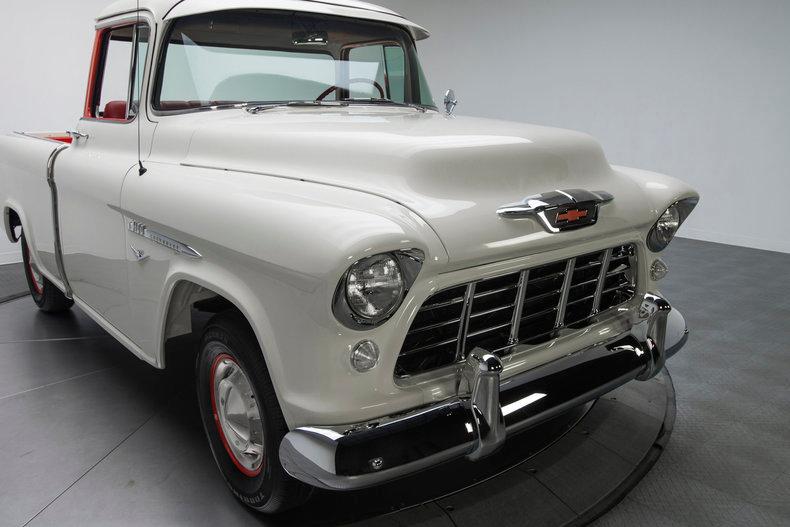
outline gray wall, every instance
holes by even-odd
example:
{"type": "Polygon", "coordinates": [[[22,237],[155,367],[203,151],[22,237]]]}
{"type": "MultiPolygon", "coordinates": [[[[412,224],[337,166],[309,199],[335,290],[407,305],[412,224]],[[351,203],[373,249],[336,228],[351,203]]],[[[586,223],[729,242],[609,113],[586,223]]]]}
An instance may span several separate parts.
{"type": "Polygon", "coordinates": [[[790,1],[676,0],[498,0],[494,2],[463,0],[382,0],[384,4],[427,27],[433,35],[419,47],[436,99],[452,86],[461,100],[458,113],[551,125],[586,131],[602,142],[611,163],[644,168],[673,175],[692,183],[704,196],[700,206],[684,228],[682,235],[711,241],[790,252],[790,221],[786,220],[790,197],[790,1]]]}
{"type": "MultiPolygon", "coordinates": [[[[3,25],[0,31],[0,119],[0,134],[15,131],[40,131],[73,129],[82,113],[84,103],[94,31],[94,19],[100,10],[109,4],[109,0],[87,0],[71,1],[53,0],[13,1],[5,0],[2,6],[3,25]]],[[[21,261],[20,246],[10,244],[3,233],[0,237],[0,264],[21,261]]]]}
{"type": "MultiPolygon", "coordinates": [[[[651,1],[637,0],[499,0],[492,2],[464,0],[379,0],[431,29],[433,37],[419,46],[437,98],[448,87],[454,87],[462,101],[458,113],[510,119],[584,130],[602,141],[611,162],[664,172],[688,180],[703,193],[703,202],[683,231],[684,236],[790,252],[790,238],[783,219],[790,189],[790,4],[787,0],[734,1],[730,0],[651,1]]],[[[0,134],[12,130],[57,130],[72,127],[81,114],[93,31],[93,18],[110,0],[81,0],[77,2],[39,0],[5,2],[3,12],[6,23],[0,33],[0,102],[0,134]]],[[[0,263],[17,260],[19,250],[0,237],[0,263]]]]}

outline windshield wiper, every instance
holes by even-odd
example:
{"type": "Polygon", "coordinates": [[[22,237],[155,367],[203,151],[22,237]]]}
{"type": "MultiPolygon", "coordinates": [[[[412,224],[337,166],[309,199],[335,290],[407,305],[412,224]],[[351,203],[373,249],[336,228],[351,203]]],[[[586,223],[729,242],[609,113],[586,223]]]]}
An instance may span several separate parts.
{"type": "Polygon", "coordinates": [[[286,107],[298,107],[302,108],[323,107],[346,107],[350,104],[345,101],[290,101],[288,102],[261,104],[255,104],[251,103],[245,108],[249,113],[256,114],[270,109],[286,107]]]}
{"type": "Polygon", "coordinates": [[[414,103],[404,103],[385,98],[356,98],[346,100],[351,103],[372,104],[378,104],[412,108],[424,113],[430,108],[430,107],[414,103]]]}

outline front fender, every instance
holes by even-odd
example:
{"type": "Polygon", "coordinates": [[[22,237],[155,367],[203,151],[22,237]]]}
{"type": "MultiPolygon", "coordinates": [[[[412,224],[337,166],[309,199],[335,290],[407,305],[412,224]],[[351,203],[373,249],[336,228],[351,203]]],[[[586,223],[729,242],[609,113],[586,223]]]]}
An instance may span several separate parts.
{"type": "MultiPolygon", "coordinates": [[[[362,339],[376,336],[384,354],[397,357],[398,318],[414,300],[409,297],[393,319],[376,330],[363,332],[346,329],[332,314],[332,301],[338,282],[352,263],[370,255],[402,249],[420,249],[427,255],[423,270],[431,276],[447,263],[447,253],[435,233],[414,213],[391,200],[352,190],[267,176],[148,163],[145,176],[127,179],[121,204],[126,219],[145,223],[149,228],[193,247],[203,258],[193,260],[150,244],[150,240],[130,234],[135,247],[150,256],[146,261],[131,263],[132,298],[143,306],[137,312],[146,317],[146,306],[157,302],[157,316],[148,333],[158,337],[150,346],[153,362],[163,368],[168,310],[179,283],[190,282],[223,296],[245,315],[258,339],[288,424],[297,426],[320,418],[326,422],[347,418],[351,409],[380,403],[382,390],[395,396],[400,390],[394,384],[391,365],[385,364],[365,376],[353,372],[349,360],[350,349],[362,339]],[[190,206],[174,206],[171,198],[175,195],[190,206]],[[156,293],[149,303],[141,296],[156,293]]],[[[419,395],[415,394],[414,405],[423,403],[419,395]]],[[[148,338],[141,324],[140,338],[148,338]]]]}
{"type": "Polygon", "coordinates": [[[664,213],[669,205],[686,198],[699,198],[699,194],[690,186],[677,178],[654,172],[629,167],[613,166],[613,170],[628,177],[637,183],[641,189],[650,209],[651,225],[664,213]]]}

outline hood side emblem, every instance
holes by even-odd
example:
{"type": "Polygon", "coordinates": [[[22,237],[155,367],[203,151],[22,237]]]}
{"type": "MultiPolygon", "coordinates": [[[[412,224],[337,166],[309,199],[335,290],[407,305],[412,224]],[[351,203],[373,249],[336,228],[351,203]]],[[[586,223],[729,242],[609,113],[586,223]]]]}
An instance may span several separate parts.
{"type": "MultiPolygon", "coordinates": [[[[161,245],[189,258],[199,259],[203,256],[190,246],[163,234],[157,232],[150,229],[144,224],[140,222],[133,220],[128,223],[128,230],[131,232],[149,240],[154,243],[161,245]]],[[[141,251],[138,251],[133,247],[131,248],[139,262],[149,257],[141,251]]]]}
{"type": "Polygon", "coordinates": [[[604,191],[591,191],[579,189],[557,190],[527,197],[520,202],[502,206],[496,212],[501,217],[507,219],[534,218],[540,221],[541,225],[550,233],[555,233],[590,226],[597,223],[600,205],[610,202],[615,199],[611,193],[604,191]]]}

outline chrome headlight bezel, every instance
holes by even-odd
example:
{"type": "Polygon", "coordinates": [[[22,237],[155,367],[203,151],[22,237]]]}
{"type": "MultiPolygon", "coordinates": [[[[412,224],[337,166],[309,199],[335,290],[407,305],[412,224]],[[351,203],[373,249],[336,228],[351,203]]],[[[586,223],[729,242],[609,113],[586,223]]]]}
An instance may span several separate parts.
{"type": "Polygon", "coordinates": [[[647,246],[653,253],[658,253],[666,249],[676,235],[679,229],[683,224],[697,205],[700,198],[693,197],[680,200],[671,204],[659,218],[651,229],[647,237],[647,246]]]}
{"type": "Polygon", "coordinates": [[[348,328],[356,330],[368,330],[380,326],[388,320],[398,311],[415,281],[425,260],[425,253],[418,249],[409,249],[377,254],[359,260],[349,267],[340,279],[333,298],[333,312],[338,321],[348,328]],[[397,263],[403,285],[402,292],[393,304],[378,316],[366,316],[355,309],[350,305],[347,294],[348,281],[352,271],[367,262],[371,262],[382,257],[390,257],[397,263]]]}

